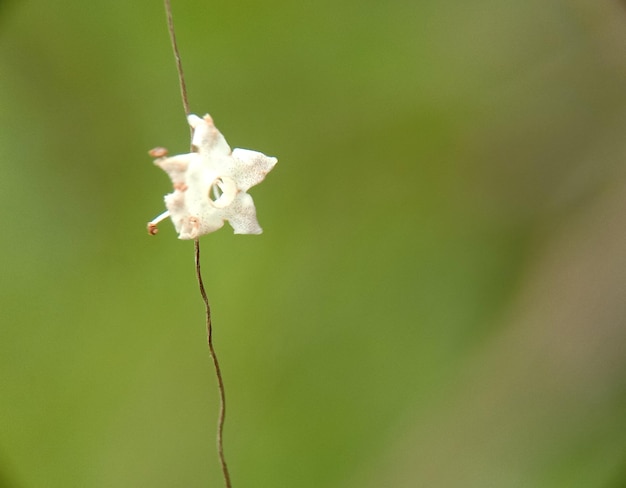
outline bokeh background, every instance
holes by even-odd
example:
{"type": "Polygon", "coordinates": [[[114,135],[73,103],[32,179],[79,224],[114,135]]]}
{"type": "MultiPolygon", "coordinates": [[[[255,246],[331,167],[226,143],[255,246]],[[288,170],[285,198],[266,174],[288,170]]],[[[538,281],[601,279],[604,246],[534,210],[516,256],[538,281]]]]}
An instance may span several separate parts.
{"type": "MultiPolygon", "coordinates": [[[[616,488],[626,486],[626,6],[621,1],[573,0],[378,1],[358,0],[174,1],[173,9],[193,113],[210,112],[232,146],[259,150],[279,158],[279,164],[261,185],[252,189],[264,235],[234,236],[229,227],[202,239],[202,262],[214,316],[215,338],[227,388],[226,453],[235,487],[362,488],[456,487],[473,488],[616,488]]],[[[155,145],[186,153],[189,141],[161,2],[4,0],[0,1],[0,201],[2,220],[0,287],[0,486],[13,488],[222,487],[214,444],[218,397],[205,339],[203,307],[195,280],[192,242],[178,240],[169,221],[156,238],[147,236],[144,223],[160,213],[171,182],[146,154],[155,145]]]]}

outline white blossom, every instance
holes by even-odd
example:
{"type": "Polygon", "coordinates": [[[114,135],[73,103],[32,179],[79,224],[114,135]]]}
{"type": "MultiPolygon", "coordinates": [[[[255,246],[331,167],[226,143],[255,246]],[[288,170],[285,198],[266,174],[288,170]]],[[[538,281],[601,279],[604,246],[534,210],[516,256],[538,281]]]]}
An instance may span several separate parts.
{"type": "Polygon", "coordinates": [[[188,115],[188,121],[193,130],[192,153],[166,157],[167,151],[162,148],[153,149],[150,154],[157,159],[153,162],[165,171],[172,181],[174,188],[173,192],[165,196],[165,205],[168,210],[147,224],[150,234],[156,234],[158,222],[170,217],[181,239],[193,239],[220,229],[227,219],[236,234],[260,234],[262,230],[258,223],[254,203],[251,196],[247,192],[249,188],[261,182],[278,161],[275,157],[269,157],[259,152],[237,148],[232,151],[223,136],[215,126],[211,117],[207,114],[202,118],[195,115],[188,115]]]}

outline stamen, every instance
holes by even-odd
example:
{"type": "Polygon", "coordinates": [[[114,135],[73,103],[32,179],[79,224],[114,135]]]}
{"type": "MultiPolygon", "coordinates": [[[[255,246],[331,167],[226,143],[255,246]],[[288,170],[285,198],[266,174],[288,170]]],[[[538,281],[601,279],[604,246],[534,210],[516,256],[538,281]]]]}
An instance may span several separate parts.
{"type": "Polygon", "coordinates": [[[166,211],[161,214],[148,223],[147,226],[148,233],[151,235],[155,235],[159,232],[158,231],[157,225],[162,221],[171,216],[169,211],[166,211]]]}

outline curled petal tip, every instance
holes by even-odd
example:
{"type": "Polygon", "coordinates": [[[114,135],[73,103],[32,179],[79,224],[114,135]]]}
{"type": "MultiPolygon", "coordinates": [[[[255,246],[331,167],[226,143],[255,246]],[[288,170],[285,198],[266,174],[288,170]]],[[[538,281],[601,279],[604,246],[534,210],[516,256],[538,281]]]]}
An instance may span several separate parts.
{"type": "Polygon", "coordinates": [[[151,157],[156,158],[161,158],[167,156],[168,152],[167,148],[161,147],[156,147],[147,152],[151,157]]]}
{"type": "Polygon", "coordinates": [[[158,232],[158,230],[157,225],[151,222],[147,224],[147,228],[148,234],[153,236],[157,234],[158,232]]]}
{"type": "Polygon", "coordinates": [[[167,218],[171,216],[169,211],[166,211],[151,221],[147,224],[147,230],[150,235],[156,235],[158,232],[157,224],[167,218]]]}

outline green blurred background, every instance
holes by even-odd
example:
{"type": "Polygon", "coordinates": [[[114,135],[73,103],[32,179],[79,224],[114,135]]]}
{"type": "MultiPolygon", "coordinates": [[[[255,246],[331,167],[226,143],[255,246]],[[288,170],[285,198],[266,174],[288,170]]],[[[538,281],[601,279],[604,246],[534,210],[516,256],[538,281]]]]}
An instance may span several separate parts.
{"type": "MultiPolygon", "coordinates": [[[[279,164],[261,185],[252,189],[264,235],[234,236],[229,227],[202,239],[204,278],[213,307],[216,344],[227,388],[226,453],[235,487],[362,488],[456,487],[473,488],[626,487],[626,9],[623,2],[590,0],[360,1],[355,0],[214,2],[174,0],[173,9],[193,113],[210,112],[232,146],[259,150],[279,158],[279,164]]],[[[144,223],[160,213],[171,182],[146,154],[155,145],[186,153],[189,141],[161,2],[5,0],[0,2],[0,194],[3,234],[0,243],[0,487],[222,487],[214,444],[218,398],[205,340],[203,308],[194,275],[192,242],[178,240],[169,221],[156,238],[147,236],[144,223]]]]}

